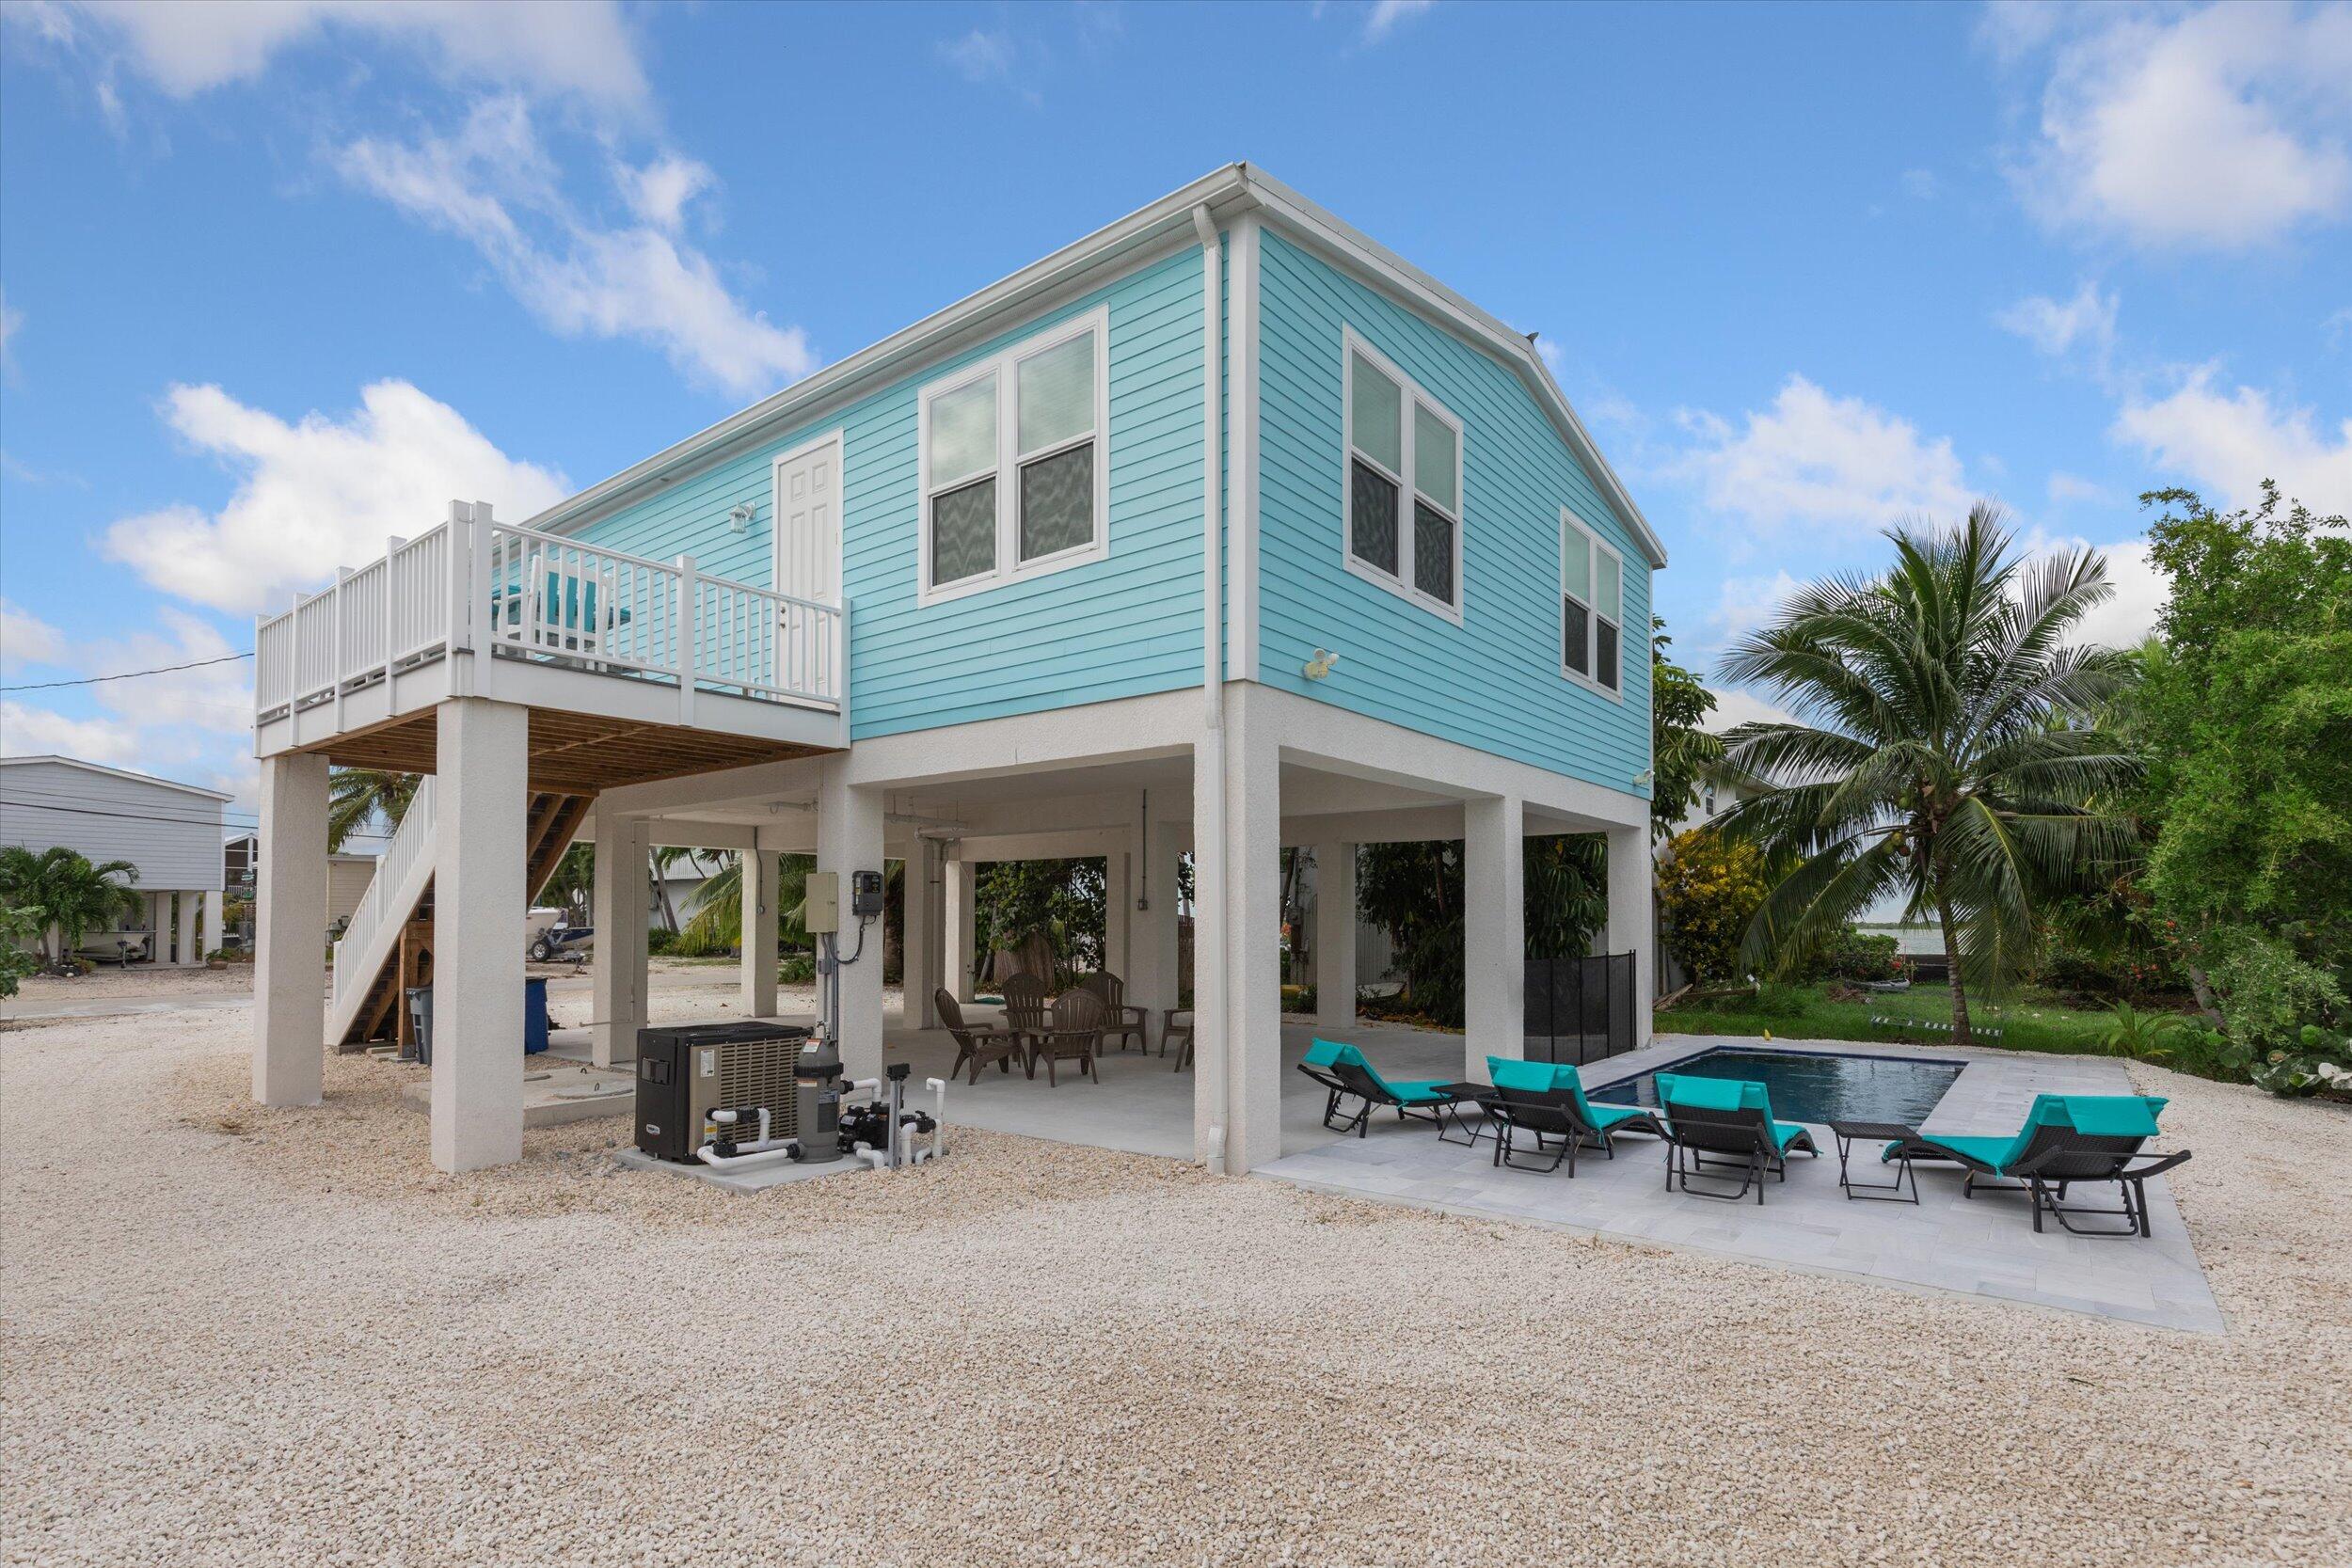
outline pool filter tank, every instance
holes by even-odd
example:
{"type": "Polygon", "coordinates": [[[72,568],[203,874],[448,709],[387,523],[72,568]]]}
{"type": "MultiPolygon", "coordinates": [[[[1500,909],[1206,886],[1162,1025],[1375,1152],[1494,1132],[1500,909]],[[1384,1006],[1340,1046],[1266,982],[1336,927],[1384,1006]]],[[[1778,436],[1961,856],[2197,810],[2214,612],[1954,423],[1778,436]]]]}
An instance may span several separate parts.
{"type": "Polygon", "coordinates": [[[844,1151],[840,1135],[841,1063],[837,1050],[821,1031],[809,1038],[799,1053],[796,1069],[797,1117],[800,1143],[799,1160],[803,1163],[824,1163],[842,1159],[844,1151]]]}

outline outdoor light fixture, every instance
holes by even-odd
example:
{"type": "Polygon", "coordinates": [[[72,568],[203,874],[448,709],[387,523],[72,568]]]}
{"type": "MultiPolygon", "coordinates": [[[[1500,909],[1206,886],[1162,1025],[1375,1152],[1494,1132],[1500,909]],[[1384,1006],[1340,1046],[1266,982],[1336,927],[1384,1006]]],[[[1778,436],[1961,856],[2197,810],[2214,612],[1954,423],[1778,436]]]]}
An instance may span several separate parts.
{"type": "Polygon", "coordinates": [[[1306,678],[1318,681],[1327,678],[1340,658],[1339,654],[1318,647],[1311,659],[1303,665],[1302,672],[1306,678]]]}
{"type": "Polygon", "coordinates": [[[1646,786],[1652,784],[1655,779],[1654,769],[1645,769],[1634,776],[1632,783],[1638,786],[1646,786]]]}
{"type": "Polygon", "coordinates": [[[732,531],[739,535],[746,532],[754,515],[754,510],[749,504],[738,504],[730,512],[728,520],[732,531]]]}

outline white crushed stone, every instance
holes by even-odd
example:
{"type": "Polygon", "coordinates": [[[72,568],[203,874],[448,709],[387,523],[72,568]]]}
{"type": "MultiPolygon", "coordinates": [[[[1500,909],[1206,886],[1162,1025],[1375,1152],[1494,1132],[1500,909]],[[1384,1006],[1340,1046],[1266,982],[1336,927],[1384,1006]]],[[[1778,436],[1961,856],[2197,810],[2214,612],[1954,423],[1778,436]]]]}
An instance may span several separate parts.
{"type": "Polygon", "coordinates": [[[1168,1162],[965,1132],[941,1165],[780,1187],[751,1198],[613,1165],[614,1120],[532,1132],[522,1165],[457,1179],[431,1170],[422,1124],[395,1097],[407,1069],[330,1058],[325,1108],[269,1113],[248,1103],[244,1014],[185,1013],[58,1023],[0,1036],[3,1560],[23,1564],[1444,1563],[2106,1565],[2352,1563],[2352,1275],[2340,1190],[2352,1160],[2352,1115],[2142,1069],[2178,1140],[2198,1150],[2175,1184],[2233,1332],[2205,1338],[1889,1290],[1212,1178],[1168,1162]]]}

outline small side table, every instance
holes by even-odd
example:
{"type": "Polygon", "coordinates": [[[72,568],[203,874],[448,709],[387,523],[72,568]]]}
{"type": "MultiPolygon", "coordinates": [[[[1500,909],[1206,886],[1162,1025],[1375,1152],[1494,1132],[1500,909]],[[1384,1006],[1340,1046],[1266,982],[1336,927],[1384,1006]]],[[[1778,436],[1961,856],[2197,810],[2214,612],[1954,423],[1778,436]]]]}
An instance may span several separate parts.
{"type": "Polygon", "coordinates": [[[1840,1164],[1839,1185],[1846,1198],[1919,1203],[1913,1162],[1917,1130],[1902,1124],[1862,1121],[1834,1120],[1831,1124],[1840,1164]],[[1883,1184],[1852,1180],[1849,1169],[1850,1156],[1855,1142],[1894,1144],[1894,1180],[1883,1184]],[[1906,1181],[1910,1187],[1908,1196],[1903,1196],[1906,1181]]]}
{"type": "Polygon", "coordinates": [[[1477,1097],[1482,1093],[1491,1092],[1488,1085],[1469,1081],[1438,1085],[1438,1090],[1452,1097],[1437,1108],[1439,1140],[1473,1148],[1482,1137],[1493,1135],[1494,1129],[1477,1097]],[[1449,1126],[1462,1137],[1449,1134],[1449,1126]]]}

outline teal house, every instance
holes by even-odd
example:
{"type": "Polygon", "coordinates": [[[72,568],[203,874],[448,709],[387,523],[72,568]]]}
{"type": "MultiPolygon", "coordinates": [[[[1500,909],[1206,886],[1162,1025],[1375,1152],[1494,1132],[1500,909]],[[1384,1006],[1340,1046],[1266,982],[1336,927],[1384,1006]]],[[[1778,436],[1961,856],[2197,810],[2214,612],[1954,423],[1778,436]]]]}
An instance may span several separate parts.
{"type": "MultiPolygon", "coordinates": [[[[1101,856],[1109,892],[1104,962],[1155,1036],[1188,1001],[1191,1148],[1219,1169],[1247,1170],[1281,1153],[1280,850],[1316,850],[1319,1024],[1329,1034],[1351,1022],[1355,846],[1426,838],[1466,843],[1470,1064],[1523,1053],[1522,837],[1604,833],[1611,865],[1607,950],[1634,954],[1645,1040],[1651,970],[1649,584],[1665,552],[1525,336],[1249,164],[1219,169],[540,514],[512,520],[468,501],[258,627],[256,746],[264,762],[256,1095],[273,1104],[317,1099],[322,1048],[350,1048],[392,1030],[402,936],[429,907],[435,940],[434,1157],[447,1169],[499,1164],[520,1151],[523,1085],[504,1037],[521,1006],[522,951],[507,931],[566,842],[598,846],[596,1060],[628,1063],[645,1015],[644,879],[617,870],[658,844],[741,852],[747,911],[770,911],[779,853],[812,853],[839,878],[844,940],[860,928],[851,873],[904,864],[903,1001],[886,1008],[881,963],[849,964],[825,1026],[857,1077],[879,1071],[885,1042],[937,1026],[939,1000],[972,996],[975,871],[996,860],[1101,856]],[[314,942],[326,883],[321,820],[330,761],[432,774],[322,979],[314,942]]],[[[743,1007],[776,1012],[773,945],[749,942],[743,1007]]]]}

